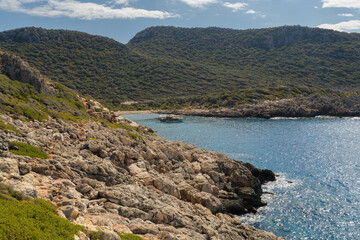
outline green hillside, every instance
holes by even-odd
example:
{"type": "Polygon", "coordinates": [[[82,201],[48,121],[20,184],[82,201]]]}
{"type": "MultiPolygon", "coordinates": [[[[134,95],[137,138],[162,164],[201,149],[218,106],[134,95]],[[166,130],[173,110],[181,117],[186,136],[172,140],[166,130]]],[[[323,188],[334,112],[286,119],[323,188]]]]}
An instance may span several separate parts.
{"type": "Polygon", "coordinates": [[[13,52],[20,56],[53,80],[113,105],[125,100],[155,100],[172,97],[193,96],[239,89],[276,87],[280,86],[352,89],[360,87],[360,34],[352,34],[296,26],[251,30],[237,30],[217,28],[197,28],[153,27],[139,32],[126,46],[111,39],[79,32],[60,30],[49,30],[38,28],[23,28],[0,33],[0,49],[13,52]]]}
{"type": "Polygon", "coordinates": [[[0,113],[9,113],[26,120],[37,120],[41,121],[46,119],[50,116],[64,120],[78,120],[85,119],[89,117],[82,103],[78,99],[73,91],[59,84],[55,84],[58,91],[57,95],[47,95],[37,92],[33,86],[9,79],[6,75],[0,74],[0,113]]]}

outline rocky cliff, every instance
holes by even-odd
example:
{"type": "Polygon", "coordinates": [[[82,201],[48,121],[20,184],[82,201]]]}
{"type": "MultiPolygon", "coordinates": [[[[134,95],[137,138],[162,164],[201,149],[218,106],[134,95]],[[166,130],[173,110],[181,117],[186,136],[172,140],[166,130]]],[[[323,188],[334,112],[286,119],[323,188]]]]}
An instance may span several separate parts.
{"type": "Polygon", "coordinates": [[[9,53],[1,52],[0,50],[0,73],[5,75],[11,79],[11,80],[15,80],[23,83],[27,83],[33,86],[39,93],[50,94],[55,94],[57,91],[52,83],[41,75],[39,71],[30,67],[27,63],[17,56],[9,53]]]}
{"type": "Polygon", "coordinates": [[[129,121],[120,117],[116,119],[117,123],[110,128],[98,122],[92,121],[77,123],[51,119],[45,122],[25,122],[14,119],[7,115],[1,115],[2,122],[17,128],[22,133],[0,128],[0,180],[29,196],[47,199],[60,206],[58,213],[64,217],[93,231],[102,230],[103,239],[120,239],[114,232],[131,232],[142,236],[147,239],[278,239],[275,235],[241,224],[232,214],[256,211],[256,207],[266,204],[260,199],[262,192],[260,183],[274,179],[274,175],[269,171],[263,171],[229,158],[219,153],[211,152],[180,142],[172,142],[157,136],[147,129],[138,125],[129,126],[129,121]],[[10,152],[13,147],[10,142],[25,142],[40,148],[49,155],[49,159],[43,159],[17,155],[10,152]]]}

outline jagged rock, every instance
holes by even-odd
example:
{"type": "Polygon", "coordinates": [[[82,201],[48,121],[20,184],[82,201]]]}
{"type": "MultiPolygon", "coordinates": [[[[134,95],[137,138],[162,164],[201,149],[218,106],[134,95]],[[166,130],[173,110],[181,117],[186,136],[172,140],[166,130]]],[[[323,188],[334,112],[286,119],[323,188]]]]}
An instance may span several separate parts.
{"type": "Polygon", "coordinates": [[[38,196],[38,192],[37,190],[31,183],[19,181],[17,180],[8,180],[10,181],[5,181],[5,184],[11,187],[16,191],[21,192],[24,196],[32,198],[37,198],[38,196]]]}
{"type": "Polygon", "coordinates": [[[29,163],[22,162],[20,164],[19,162],[18,168],[19,166],[19,171],[20,175],[24,175],[30,173],[31,169],[31,165],[27,164],[29,163]]]}
{"type": "Polygon", "coordinates": [[[0,172],[2,172],[13,175],[19,175],[18,160],[10,158],[2,158],[0,162],[0,172]]]}
{"type": "Polygon", "coordinates": [[[111,228],[114,229],[115,232],[120,233],[132,233],[130,229],[126,226],[124,225],[114,224],[116,225],[112,225],[111,228]]]}
{"type": "Polygon", "coordinates": [[[245,163],[245,166],[250,170],[253,175],[261,181],[261,183],[264,183],[268,181],[275,181],[276,179],[275,174],[270,170],[266,169],[262,170],[255,167],[251,164],[249,163],[245,163]]]}
{"type": "Polygon", "coordinates": [[[79,215],[79,211],[76,207],[70,206],[66,206],[64,207],[60,207],[60,208],[63,212],[67,219],[72,220],[76,220],[76,219],[79,215]]]}
{"type": "Polygon", "coordinates": [[[85,195],[88,194],[93,191],[93,188],[87,184],[81,184],[77,186],[76,189],[76,190],[85,195]]]}

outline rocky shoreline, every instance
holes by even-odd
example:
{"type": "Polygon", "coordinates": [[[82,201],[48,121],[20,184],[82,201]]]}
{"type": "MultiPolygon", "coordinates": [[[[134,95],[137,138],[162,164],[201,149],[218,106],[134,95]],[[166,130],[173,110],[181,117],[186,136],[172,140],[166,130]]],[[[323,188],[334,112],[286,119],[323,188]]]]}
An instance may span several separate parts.
{"type": "MultiPolygon", "coordinates": [[[[267,204],[261,200],[262,191],[261,184],[275,180],[275,174],[269,170],[262,170],[255,167],[229,158],[222,154],[213,152],[180,142],[174,142],[158,137],[151,129],[141,126],[110,111],[97,102],[76,96],[77,103],[85,105],[83,111],[88,114],[86,118],[65,121],[48,114],[45,121],[30,121],[20,114],[3,112],[0,116],[0,182],[29,197],[46,199],[59,206],[58,215],[84,227],[87,232],[100,232],[100,240],[122,240],[117,233],[134,233],[146,239],[173,240],[197,240],[281,239],[271,233],[243,225],[239,221],[233,214],[256,212],[257,207],[267,204]],[[22,152],[25,156],[13,154],[14,150],[19,150],[19,146],[25,146],[22,152]],[[30,148],[42,152],[41,156],[29,154],[30,148]]],[[[33,85],[38,92],[47,95],[56,95],[57,90],[54,84],[15,55],[0,52],[0,71],[12,80],[33,85]]],[[[90,240],[84,233],[74,239],[90,240]]]]}
{"type": "Polygon", "coordinates": [[[125,128],[112,129],[92,120],[77,123],[51,119],[45,122],[25,122],[2,114],[2,121],[17,128],[22,134],[0,128],[0,181],[29,196],[47,199],[59,206],[58,214],[76,223],[84,226],[91,231],[101,231],[104,239],[119,239],[117,232],[125,232],[137,234],[146,239],[266,239],[279,239],[274,234],[243,225],[232,214],[255,212],[256,208],[265,204],[261,199],[261,183],[276,179],[270,170],[260,170],[251,165],[238,162],[219,153],[207,151],[181,142],[174,142],[158,137],[146,128],[120,117],[116,121],[125,128]],[[16,155],[9,151],[11,141],[27,143],[40,148],[50,155],[47,160],[16,155]]]}
{"type": "Polygon", "coordinates": [[[360,116],[360,94],[353,94],[347,96],[327,95],[323,96],[319,95],[314,95],[306,97],[275,100],[269,100],[247,104],[245,104],[235,107],[227,107],[208,109],[188,109],[166,110],[159,110],[158,113],[168,113],[186,115],[209,117],[243,118],[263,118],[267,119],[277,117],[308,117],[325,116],[348,117],[353,117],[360,116]]]}

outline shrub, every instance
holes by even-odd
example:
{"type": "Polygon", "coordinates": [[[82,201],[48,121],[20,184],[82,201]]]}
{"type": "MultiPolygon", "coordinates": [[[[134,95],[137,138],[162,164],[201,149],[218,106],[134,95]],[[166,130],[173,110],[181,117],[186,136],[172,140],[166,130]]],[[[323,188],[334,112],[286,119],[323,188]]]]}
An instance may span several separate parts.
{"type": "Polygon", "coordinates": [[[25,239],[48,240],[50,239],[55,240],[74,239],[74,236],[82,227],[74,225],[70,222],[56,215],[52,208],[50,206],[51,204],[43,200],[20,201],[9,201],[4,199],[0,199],[0,239],[25,239]]]}
{"type": "Polygon", "coordinates": [[[19,142],[10,142],[10,152],[11,152],[17,155],[28,156],[35,158],[35,157],[43,159],[47,159],[48,157],[49,156],[45,153],[39,148],[25,143],[19,142]]]}

